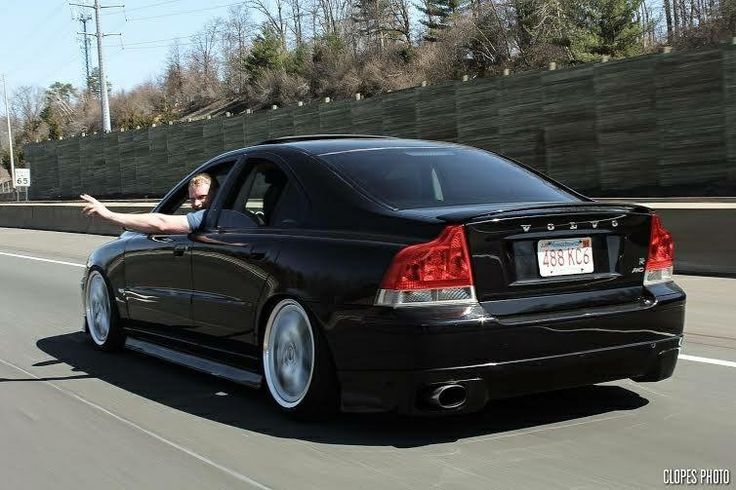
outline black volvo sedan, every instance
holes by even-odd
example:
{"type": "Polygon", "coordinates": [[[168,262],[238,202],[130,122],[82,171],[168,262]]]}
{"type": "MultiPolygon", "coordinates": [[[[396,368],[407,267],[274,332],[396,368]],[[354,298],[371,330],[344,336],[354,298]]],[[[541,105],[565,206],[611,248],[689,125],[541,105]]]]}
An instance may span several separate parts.
{"type": "Polygon", "coordinates": [[[628,378],[653,382],[672,376],[683,334],[685,294],[673,281],[673,241],[657,215],[643,205],[595,202],[527,167],[490,152],[454,144],[382,137],[323,135],[279,139],[222,155],[209,161],[175,186],[154,210],[160,213],[184,213],[189,178],[205,171],[216,181],[217,191],[200,228],[188,234],[143,234],[129,231],[92,252],[82,281],[86,330],[95,345],[104,350],[126,347],[255,387],[264,386],[279,409],[299,417],[312,417],[336,410],[436,414],[478,411],[493,399],[628,378]]]}

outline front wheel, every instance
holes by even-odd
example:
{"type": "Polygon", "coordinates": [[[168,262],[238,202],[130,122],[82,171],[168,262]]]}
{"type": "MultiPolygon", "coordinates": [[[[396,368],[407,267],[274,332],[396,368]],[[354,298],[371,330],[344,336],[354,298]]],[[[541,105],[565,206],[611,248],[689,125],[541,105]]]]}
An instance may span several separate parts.
{"type": "Polygon", "coordinates": [[[331,363],[327,346],[320,332],[314,325],[305,309],[294,299],[283,299],[271,311],[265,330],[263,341],[263,366],[267,387],[271,397],[281,410],[298,418],[311,419],[327,416],[337,409],[338,397],[334,370],[331,363]]]}
{"type": "Polygon", "coordinates": [[[88,335],[93,344],[101,350],[110,351],[118,349],[122,346],[124,339],[119,323],[116,305],[112,303],[109,287],[106,280],[100,271],[92,270],[89,274],[86,285],[85,298],[85,317],[88,335]]]}

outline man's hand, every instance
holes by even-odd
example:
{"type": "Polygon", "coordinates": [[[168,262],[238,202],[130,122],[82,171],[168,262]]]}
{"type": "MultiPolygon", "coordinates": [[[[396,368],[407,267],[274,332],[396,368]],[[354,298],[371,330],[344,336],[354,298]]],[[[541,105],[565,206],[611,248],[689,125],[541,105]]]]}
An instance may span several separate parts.
{"type": "Polygon", "coordinates": [[[94,198],[86,194],[83,194],[79,197],[86,202],[82,210],[82,213],[88,216],[92,216],[96,215],[100,217],[105,219],[109,219],[112,213],[107,207],[94,198]]]}

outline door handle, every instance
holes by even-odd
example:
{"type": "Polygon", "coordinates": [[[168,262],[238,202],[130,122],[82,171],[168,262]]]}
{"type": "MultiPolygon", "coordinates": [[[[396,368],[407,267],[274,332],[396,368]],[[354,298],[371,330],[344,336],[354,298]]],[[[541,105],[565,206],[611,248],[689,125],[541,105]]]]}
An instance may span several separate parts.
{"type": "Polygon", "coordinates": [[[177,256],[182,256],[189,250],[189,246],[185,245],[176,245],[173,250],[174,255],[177,256]]]}

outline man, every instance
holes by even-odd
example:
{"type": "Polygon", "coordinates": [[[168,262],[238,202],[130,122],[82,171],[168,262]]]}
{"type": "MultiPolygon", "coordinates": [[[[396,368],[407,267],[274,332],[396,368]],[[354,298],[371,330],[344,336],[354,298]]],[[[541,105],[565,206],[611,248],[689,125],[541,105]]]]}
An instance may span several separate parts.
{"type": "Polygon", "coordinates": [[[80,196],[86,203],[81,211],[88,216],[97,216],[127,229],[148,234],[179,234],[188,233],[196,230],[201,226],[205,212],[212,200],[216,191],[216,182],[207,173],[201,173],[194,176],[189,182],[188,195],[193,211],[185,215],[170,215],[158,213],[135,214],[131,213],[117,213],[110,210],[96,199],[86,194],[80,196]]]}

